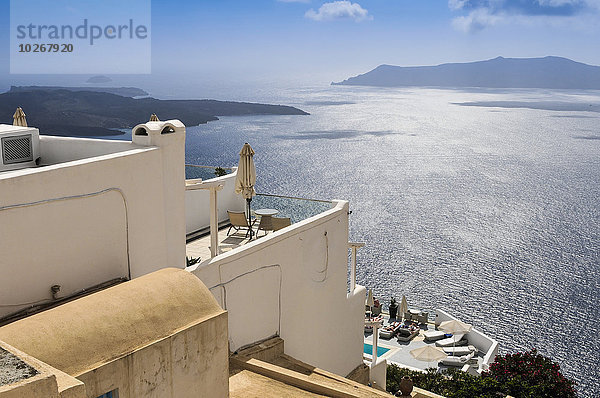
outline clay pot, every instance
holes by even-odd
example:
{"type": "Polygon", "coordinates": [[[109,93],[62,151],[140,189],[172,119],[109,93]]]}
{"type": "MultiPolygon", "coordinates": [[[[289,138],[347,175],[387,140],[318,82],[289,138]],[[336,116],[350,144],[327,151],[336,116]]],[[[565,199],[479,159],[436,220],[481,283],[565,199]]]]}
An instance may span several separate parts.
{"type": "Polygon", "coordinates": [[[403,396],[410,396],[410,395],[413,390],[413,381],[408,376],[404,376],[399,384],[400,390],[403,396]]]}

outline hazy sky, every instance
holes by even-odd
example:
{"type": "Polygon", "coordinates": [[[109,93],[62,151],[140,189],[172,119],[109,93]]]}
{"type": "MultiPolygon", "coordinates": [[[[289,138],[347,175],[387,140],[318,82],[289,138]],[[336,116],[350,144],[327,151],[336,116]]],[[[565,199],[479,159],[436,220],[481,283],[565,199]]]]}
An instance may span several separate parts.
{"type": "MultiPolygon", "coordinates": [[[[487,59],[501,55],[507,57],[533,57],[551,55],[561,56],[600,66],[600,0],[366,0],[325,2],[317,0],[170,0],[153,0],[152,5],[152,69],[155,74],[200,74],[208,79],[306,79],[330,81],[365,72],[383,63],[399,65],[426,65],[487,59]]],[[[0,45],[8,54],[9,42],[8,0],[2,0],[6,10],[0,10],[0,45]]],[[[3,56],[0,66],[3,75],[8,73],[8,61],[3,56]]],[[[81,0],[78,7],[85,7],[86,1],[81,0]]]]}

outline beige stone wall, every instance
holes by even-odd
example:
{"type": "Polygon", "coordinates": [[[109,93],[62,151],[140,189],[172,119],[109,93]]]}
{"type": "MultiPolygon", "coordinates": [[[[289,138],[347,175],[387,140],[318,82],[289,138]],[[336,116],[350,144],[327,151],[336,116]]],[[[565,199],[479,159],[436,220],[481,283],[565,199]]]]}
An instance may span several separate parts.
{"type": "Polygon", "coordinates": [[[228,361],[227,332],[227,313],[218,316],[192,326],[173,335],[111,362],[77,376],[85,384],[88,398],[95,398],[107,392],[118,389],[120,398],[134,398],[138,397],[153,398],[220,397],[228,397],[228,361]]]}

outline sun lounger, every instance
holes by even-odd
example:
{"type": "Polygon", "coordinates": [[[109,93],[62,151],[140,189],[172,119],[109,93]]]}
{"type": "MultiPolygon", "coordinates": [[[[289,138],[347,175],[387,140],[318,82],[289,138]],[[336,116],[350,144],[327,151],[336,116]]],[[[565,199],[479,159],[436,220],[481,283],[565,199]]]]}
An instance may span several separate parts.
{"type": "Polygon", "coordinates": [[[451,347],[445,347],[443,348],[444,352],[448,354],[448,355],[459,356],[468,355],[471,353],[476,353],[477,351],[476,347],[472,345],[467,345],[469,346],[451,347]]]}
{"type": "Polygon", "coordinates": [[[462,367],[467,364],[478,361],[475,359],[473,359],[474,355],[473,351],[471,354],[458,357],[456,356],[452,356],[445,358],[440,361],[443,365],[449,366],[453,366],[462,367]]]}
{"type": "Polygon", "coordinates": [[[397,340],[401,342],[407,342],[411,340],[419,334],[420,329],[413,326],[414,327],[400,327],[397,332],[397,340]]]}
{"type": "Polygon", "coordinates": [[[395,322],[391,324],[380,329],[379,333],[379,337],[380,337],[384,339],[391,339],[397,332],[401,325],[400,322],[395,322]]]}
{"type": "Polygon", "coordinates": [[[432,331],[428,331],[424,332],[424,336],[425,340],[432,341],[440,340],[446,337],[446,332],[439,330],[430,330],[432,331]]]}
{"type": "Polygon", "coordinates": [[[468,344],[468,340],[467,339],[463,339],[464,335],[465,334],[456,334],[451,337],[436,341],[436,346],[440,347],[459,346],[463,346],[468,344]]]}

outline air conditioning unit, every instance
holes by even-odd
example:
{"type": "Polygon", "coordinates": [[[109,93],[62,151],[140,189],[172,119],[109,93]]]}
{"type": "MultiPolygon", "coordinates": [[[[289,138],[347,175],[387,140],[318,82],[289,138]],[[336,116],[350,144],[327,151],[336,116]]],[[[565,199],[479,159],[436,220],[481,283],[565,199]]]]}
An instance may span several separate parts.
{"type": "Polygon", "coordinates": [[[38,166],[39,161],[39,131],[37,128],[16,126],[10,125],[0,124],[0,172],[38,166]]]}

